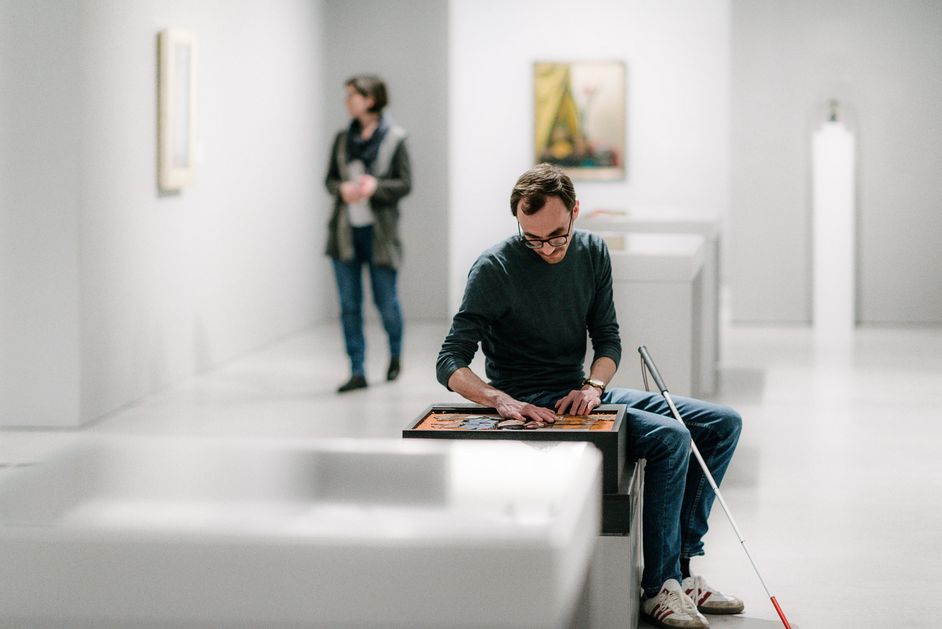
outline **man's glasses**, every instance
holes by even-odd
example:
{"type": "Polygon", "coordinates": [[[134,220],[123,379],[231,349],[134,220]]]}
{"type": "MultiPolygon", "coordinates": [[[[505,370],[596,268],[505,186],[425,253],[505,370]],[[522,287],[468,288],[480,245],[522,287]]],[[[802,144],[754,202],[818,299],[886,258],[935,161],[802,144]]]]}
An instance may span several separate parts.
{"type": "Polygon", "coordinates": [[[524,237],[522,230],[518,220],[518,233],[526,247],[533,249],[539,249],[543,248],[544,244],[548,244],[554,248],[560,248],[566,244],[570,236],[574,217],[571,211],[571,216],[569,226],[566,234],[543,239],[524,237]]]}

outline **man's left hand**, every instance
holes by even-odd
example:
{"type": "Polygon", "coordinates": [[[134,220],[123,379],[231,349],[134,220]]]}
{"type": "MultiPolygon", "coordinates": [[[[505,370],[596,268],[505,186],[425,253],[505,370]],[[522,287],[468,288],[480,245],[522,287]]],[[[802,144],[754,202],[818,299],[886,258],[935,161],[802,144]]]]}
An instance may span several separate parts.
{"type": "Polygon", "coordinates": [[[588,385],[579,390],[574,390],[556,403],[555,408],[557,413],[561,415],[567,413],[574,415],[588,415],[593,410],[601,404],[601,392],[598,388],[588,385]]]}

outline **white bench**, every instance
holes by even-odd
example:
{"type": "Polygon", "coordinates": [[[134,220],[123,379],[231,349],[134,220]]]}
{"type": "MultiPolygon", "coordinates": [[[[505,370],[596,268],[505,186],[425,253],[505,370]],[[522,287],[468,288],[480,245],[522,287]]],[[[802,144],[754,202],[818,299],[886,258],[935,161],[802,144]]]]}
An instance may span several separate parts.
{"type": "Polygon", "coordinates": [[[643,459],[625,468],[625,478],[619,493],[603,495],[602,534],[599,538],[586,582],[586,589],[581,606],[572,624],[572,629],[635,629],[638,625],[640,609],[640,583],[643,561],[642,536],[642,516],[644,465],[643,459]]]}
{"type": "Polygon", "coordinates": [[[223,627],[440,629],[444,628],[563,629],[571,626],[600,529],[601,454],[590,443],[559,443],[543,450],[515,442],[427,441],[244,442],[138,438],[127,441],[106,440],[78,446],[47,461],[0,477],[0,627],[166,629],[223,627]]]}

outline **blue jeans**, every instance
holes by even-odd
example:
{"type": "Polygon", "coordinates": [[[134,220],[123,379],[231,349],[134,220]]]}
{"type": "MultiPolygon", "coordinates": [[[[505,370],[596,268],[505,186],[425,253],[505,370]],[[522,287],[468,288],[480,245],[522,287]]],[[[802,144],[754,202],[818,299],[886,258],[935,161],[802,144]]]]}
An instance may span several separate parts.
{"type": "MultiPolygon", "coordinates": [[[[690,398],[671,396],[686,425],[681,424],[674,419],[666,402],[660,394],[630,389],[615,388],[604,392],[602,402],[628,405],[626,451],[626,460],[646,459],[643,499],[643,541],[644,569],[641,585],[646,596],[654,596],[668,578],[681,579],[680,559],[704,554],[702,539],[708,529],[708,518],[715,496],[691,450],[690,443],[692,437],[717,484],[721,483],[737,445],[742,426],[741,416],[730,408],[690,398]]],[[[552,408],[557,400],[570,392],[540,395],[523,401],[552,408]]]]}
{"type": "Polygon", "coordinates": [[[390,358],[400,358],[403,330],[403,320],[397,293],[397,272],[394,268],[375,265],[372,260],[373,226],[353,227],[354,258],[349,263],[334,259],[333,264],[341,306],[341,318],[346,350],[350,360],[352,375],[364,375],[365,345],[362,308],[363,297],[362,278],[362,266],[368,265],[373,298],[389,340],[390,358]]]}

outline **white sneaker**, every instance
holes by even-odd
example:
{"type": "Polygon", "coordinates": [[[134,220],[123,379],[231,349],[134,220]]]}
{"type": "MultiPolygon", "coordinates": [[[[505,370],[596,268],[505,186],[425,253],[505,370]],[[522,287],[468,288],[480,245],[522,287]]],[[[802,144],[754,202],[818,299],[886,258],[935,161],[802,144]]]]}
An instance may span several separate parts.
{"type": "Polygon", "coordinates": [[[724,594],[708,585],[701,576],[691,576],[684,579],[682,583],[682,588],[684,592],[696,605],[699,611],[706,614],[740,614],[744,609],[743,601],[733,596],[724,594]]]}
{"type": "Polygon", "coordinates": [[[709,623],[704,616],[699,613],[694,603],[683,591],[677,580],[673,579],[668,579],[658,594],[642,601],[641,612],[647,619],[660,627],[671,629],[705,629],[709,627],[709,623]]]}

